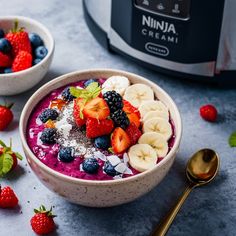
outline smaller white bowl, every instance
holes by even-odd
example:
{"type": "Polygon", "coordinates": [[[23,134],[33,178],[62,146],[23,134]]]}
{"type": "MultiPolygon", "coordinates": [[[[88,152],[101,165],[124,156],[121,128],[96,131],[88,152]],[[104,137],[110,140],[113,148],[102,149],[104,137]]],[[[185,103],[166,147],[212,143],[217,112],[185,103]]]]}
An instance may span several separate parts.
{"type": "Polygon", "coordinates": [[[28,69],[21,71],[13,73],[5,74],[0,74],[0,95],[4,95],[6,96],[11,95],[15,95],[26,91],[30,89],[40,82],[47,72],[52,61],[54,49],[54,41],[52,35],[46,27],[40,23],[32,19],[26,17],[18,16],[2,16],[0,19],[0,28],[7,32],[13,28],[15,20],[17,19],[19,23],[19,27],[24,27],[28,33],[35,33],[39,35],[42,39],[45,45],[48,50],[47,56],[39,63],[35,65],[28,69]]]}

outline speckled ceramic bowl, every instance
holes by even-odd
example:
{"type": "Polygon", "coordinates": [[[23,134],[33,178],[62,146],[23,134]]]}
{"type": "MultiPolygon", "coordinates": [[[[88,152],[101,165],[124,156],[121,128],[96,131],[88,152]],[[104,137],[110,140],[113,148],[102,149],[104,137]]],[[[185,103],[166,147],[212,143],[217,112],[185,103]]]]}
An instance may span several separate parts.
{"type": "Polygon", "coordinates": [[[140,76],[130,73],[116,70],[100,69],[95,70],[79,71],[64,75],[51,81],[39,89],[28,101],[23,110],[20,121],[20,134],[24,151],[30,166],[35,173],[44,185],[61,196],[72,202],[86,206],[95,207],[109,207],[129,202],[145,194],[159,184],[166,175],[173,163],[180,144],[182,129],[181,118],[178,109],[173,101],[167,93],[154,83],[140,76]],[[165,158],[152,169],[134,176],[118,180],[98,181],[78,179],[64,175],[51,169],[41,162],[32,152],[27,144],[26,135],[26,130],[29,117],[32,111],[39,101],[51,91],[58,88],[77,81],[97,77],[109,77],[113,75],[122,75],[128,77],[132,83],[141,83],[149,85],[154,91],[157,97],[168,106],[175,125],[176,133],[176,137],[174,146],[165,158]]]}
{"type": "Polygon", "coordinates": [[[45,45],[48,50],[48,54],[41,62],[34,66],[28,69],[21,71],[13,73],[5,74],[0,74],[0,95],[4,95],[6,96],[11,95],[15,95],[21,93],[30,89],[42,80],[48,70],[51,63],[53,57],[54,47],[54,41],[52,36],[48,29],[40,23],[32,19],[20,16],[2,16],[0,19],[0,28],[6,32],[13,28],[15,20],[17,19],[19,23],[19,27],[24,27],[27,32],[37,33],[43,40],[45,45]]]}

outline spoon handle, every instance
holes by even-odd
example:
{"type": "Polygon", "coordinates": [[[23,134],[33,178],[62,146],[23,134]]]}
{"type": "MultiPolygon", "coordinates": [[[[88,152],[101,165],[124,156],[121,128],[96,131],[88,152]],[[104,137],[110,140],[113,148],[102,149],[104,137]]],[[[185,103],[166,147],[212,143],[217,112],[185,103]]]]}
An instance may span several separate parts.
{"type": "Polygon", "coordinates": [[[195,186],[195,185],[191,183],[182,194],[182,195],[178,200],[176,203],[176,204],[170,211],[163,220],[154,230],[151,234],[151,236],[162,236],[166,235],[167,232],[172,223],[175,218],[181,207],[192,190],[195,186]]]}

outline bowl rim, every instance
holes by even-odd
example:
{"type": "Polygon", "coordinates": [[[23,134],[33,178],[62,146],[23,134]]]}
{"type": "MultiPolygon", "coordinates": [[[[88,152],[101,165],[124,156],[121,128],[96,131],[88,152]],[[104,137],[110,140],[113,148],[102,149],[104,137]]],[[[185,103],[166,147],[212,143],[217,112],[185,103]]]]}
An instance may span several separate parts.
{"type": "Polygon", "coordinates": [[[28,23],[36,26],[41,29],[45,32],[49,39],[49,43],[50,47],[49,50],[47,47],[48,52],[45,58],[42,59],[42,61],[35,65],[34,65],[27,69],[17,72],[10,73],[6,74],[0,74],[0,79],[6,77],[14,77],[19,75],[23,75],[34,70],[38,68],[45,62],[50,58],[53,53],[55,46],[55,42],[53,37],[48,28],[47,28],[41,23],[40,22],[28,17],[17,15],[10,15],[6,16],[0,16],[0,21],[5,20],[13,21],[15,20],[24,21],[28,23]]]}
{"type": "MultiPolygon", "coordinates": [[[[171,97],[160,87],[152,81],[145,78],[136,74],[121,70],[112,69],[108,69],[98,68],[99,69],[94,69],[80,70],[65,74],[58,77],[48,82],[37,90],[28,100],[24,107],[20,117],[19,128],[20,136],[23,148],[27,155],[41,168],[50,175],[52,175],[55,177],[71,183],[78,183],[83,184],[87,186],[103,185],[112,184],[121,184],[125,182],[137,181],[144,176],[151,173],[155,171],[162,166],[178,151],[182,135],[182,122],[180,113],[175,103],[171,97]],[[168,98],[173,107],[174,112],[176,116],[176,124],[179,128],[179,130],[176,134],[174,145],[166,157],[153,168],[149,170],[143,172],[136,175],[125,178],[112,180],[86,180],[73,177],[60,173],[52,169],[38,159],[33,153],[29,147],[27,143],[26,137],[24,131],[24,124],[28,122],[24,118],[28,109],[35,97],[49,86],[56,84],[64,80],[69,77],[76,76],[87,73],[89,74],[94,73],[100,73],[102,72],[121,73],[124,75],[136,77],[149,83],[154,87],[156,86],[162,92],[164,96],[168,98]]],[[[52,90],[46,92],[48,93],[52,91],[52,90]]]]}

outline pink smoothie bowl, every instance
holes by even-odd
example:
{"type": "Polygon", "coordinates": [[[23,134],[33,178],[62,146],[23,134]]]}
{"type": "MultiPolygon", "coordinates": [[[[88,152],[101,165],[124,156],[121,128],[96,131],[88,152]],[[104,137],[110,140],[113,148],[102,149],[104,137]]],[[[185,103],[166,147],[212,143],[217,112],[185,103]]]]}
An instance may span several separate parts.
{"type": "Polygon", "coordinates": [[[22,112],[20,120],[20,135],[24,151],[29,165],[39,179],[47,188],[71,202],[90,207],[110,207],[130,202],[147,193],[159,184],[167,174],[171,167],[174,161],[179,148],[182,132],[182,124],[180,114],[176,105],[170,96],[162,89],[157,85],[149,80],[135,74],[123,71],[110,69],[96,69],[90,70],[78,71],[63,75],[47,83],[34,93],[28,101],[22,112]],[[156,95],[169,109],[171,117],[175,126],[175,140],[174,145],[169,152],[166,157],[153,168],[149,170],[127,178],[112,180],[85,180],[72,177],[62,174],[50,168],[40,161],[33,153],[27,144],[26,133],[28,121],[33,110],[40,100],[44,98],[48,93],[56,89],[81,80],[103,77],[107,78],[114,75],[126,76],[132,84],[139,83],[145,84],[151,87],[156,95]]]}

